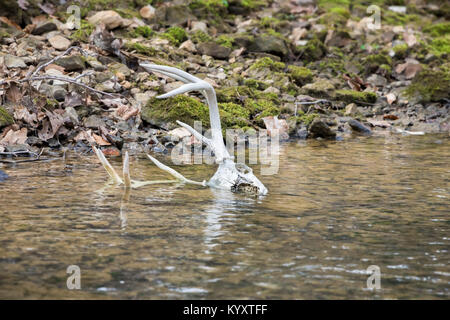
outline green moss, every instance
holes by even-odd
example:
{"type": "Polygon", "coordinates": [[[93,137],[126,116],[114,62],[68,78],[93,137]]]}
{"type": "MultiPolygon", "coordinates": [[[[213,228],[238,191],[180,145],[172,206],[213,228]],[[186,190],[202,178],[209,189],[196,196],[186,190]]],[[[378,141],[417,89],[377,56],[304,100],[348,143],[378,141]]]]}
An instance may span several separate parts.
{"type": "Polygon", "coordinates": [[[406,93],[409,97],[413,97],[419,94],[421,102],[439,101],[444,98],[448,98],[450,90],[450,64],[448,63],[439,68],[435,70],[429,68],[425,68],[418,74],[414,78],[410,86],[407,88],[406,93]]]}
{"type": "Polygon", "coordinates": [[[388,65],[388,66],[392,65],[392,60],[388,54],[380,53],[378,54],[374,54],[367,56],[364,60],[363,58],[364,63],[364,67],[365,67],[367,71],[371,73],[376,71],[382,65],[388,65]]]}
{"type": "Polygon", "coordinates": [[[247,79],[245,80],[244,81],[244,85],[257,90],[264,90],[269,86],[264,82],[259,80],[253,79],[247,79]]]}
{"type": "Polygon", "coordinates": [[[230,36],[226,35],[221,35],[217,38],[216,43],[218,43],[218,44],[228,48],[232,48],[233,46],[234,40],[235,39],[230,36]]]}
{"type": "Polygon", "coordinates": [[[445,54],[450,54],[450,35],[446,35],[446,36],[436,38],[432,40],[428,47],[430,52],[438,56],[445,54]]]}
{"type": "Polygon", "coordinates": [[[395,57],[399,58],[401,59],[406,57],[407,56],[408,46],[407,44],[400,44],[393,47],[393,51],[395,52],[395,57]]]}
{"type": "Polygon", "coordinates": [[[363,92],[351,90],[337,90],[335,93],[336,100],[344,101],[345,102],[350,103],[354,102],[355,103],[361,102],[366,103],[375,103],[377,99],[377,97],[375,93],[371,92],[363,92]]]}
{"type": "Polygon", "coordinates": [[[169,122],[174,123],[178,120],[180,120],[192,126],[193,126],[195,120],[202,121],[202,126],[209,127],[209,111],[207,106],[195,98],[183,95],[180,95],[166,99],[151,98],[141,112],[141,118],[152,125],[160,126],[165,123],[169,122]]]}
{"type": "Polygon", "coordinates": [[[265,58],[258,59],[250,68],[250,70],[260,70],[267,69],[267,68],[273,71],[281,71],[286,67],[284,63],[282,62],[277,62],[268,57],[263,57],[265,58]]]}
{"type": "Polygon", "coordinates": [[[228,87],[216,90],[216,93],[218,102],[233,102],[237,104],[245,102],[249,99],[260,99],[275,103],[279,103],[277,94],[272,93],[268,93],[253,89],[247,86],[236,86],[234,87],[228,87]]]}
{"type": "Polygon", "coordinates": [[[94,30],[94,26],[85,20],[80,20],[80,28],[73,32],[70,38],[75,41],[86,42],[87,42],[89,37],[93,31],[94,30]]]}
{"type": "Polygon", "coordinates": [[[133,51],[133,50],[141,54],[149,56],[155,56],[157,53],[155,49],[151,47],[147,46],[141,44],[136,42],[134,43],[129,42],[125,44],[124,48],[128,50],[133,51]]]}
{"type": "Polygon", "coordinates": [[[297,85],[302,86],[305,84],[312,82],[313,78],[313,73],[308,68],[291,65],[288,68],[289,71],[291,76],[294,80],[297,85]]]}
{"type": "Polygon", "coordinates": [[[249,125],[250,111],[238,104],[230,102],[231,103],[218,103],[221,118],[222,126],[225,128],[240,127],[244,127],[249,125]]]}
{"type": "Polygon", "coordinates": [[[196,15],[205,16],[218,16],[223,15],[227,13],[228,4],[228,0],[194,0],[189,4],[189,8],[193,10],[196,15]]]}
{"type": "Polygon", "coordinates": [[[449,34],[450,32],[450,22],[445,22],[441,23],[438,23],[425,28],[424,29],[423,31],[430,34],[431,36],[436,37],[437,37],[449,34]]]}
{"type": "Polygon", "coordinates": [[[301,54],[302,59],[306,61],[314,61],[318,60],[324,56],[327,52],[327,49],[323,43],[318,39],[314,38],[314,39],[308,41],[308,43],[304,46],[298,46],[296,47],[296,51],[300,54],[301,54]]]}
{"type": "Polygon", "coordinates": [[[280,20],[272,17],[263,17],[259,22],[260,27],[265,28],[269,28],[276,29],[276,28],[281,22],[280,20]]]}
{"type": "Polygon", "coordinates": [[[348,8],[350,3],[350,1],[348,0],[318,0],[317,3],[319,7],[320,8],[326,10],[330,10],[331,8],[335,8],[339,7],[344,8],[348,8]]]}
{"type": "Polygon", "coordinates": [[[391,66],[384,64],[383,64],[379,66],[379,68],[383,74],[387,75],[391,75],[392,74],[392,70],[391,66]]]}
{"type": "Polygon", "coordinates": [[[316,113],[304,113],[304,112],[300,110],[298,113],[298,116],[294,116],[289,119],[297,121],[296,122],[296,124],[304,123],[307,127],[308,126],[312,123],[313,120],[319,117],[320,117],[320,115],[316,113]]]}
{"type": "Polygon", "coordinates": [[[196,31],[190,35],[190,38],[192,42],[196,43],[200,43],[212,41],[212,37],[211,37],[203,31],[198,30],[196,31]]]}
{"type": "Polygon", "coordinates": [[[405,25],[413,23],[415,24],[420,23],[421,19],[422,18],[418,15],[414,14],[407,14],[399,13],[388,10],[384,10],[382,15],[381,16],[381,23],[383,24],[394,25],[405,25]]]}
{"type": "Polygon", "coordinates": [[[6,126],[10,125],[14,123],[14,119],[4,108],[0,106],[0,128],[6,126]]]}
{"type": "Polygon", "coordinates": [[[138,26],[134,31],[133,33],[134,37],[137,37],[141,36],[145,38],[151,38],[151,37],[154,33],[154,31],[148,26],[138,26]]]}
{"type": "Polygon", "coordinates": [[[163,37],[167,39],[174,45],[178,45],[182,42],[186,40],[187,40],[187,35],[186,31],[182,28],[180,27],[174,26],[169,28],[168,28],[166,32],[161,35],[163,37]]]}

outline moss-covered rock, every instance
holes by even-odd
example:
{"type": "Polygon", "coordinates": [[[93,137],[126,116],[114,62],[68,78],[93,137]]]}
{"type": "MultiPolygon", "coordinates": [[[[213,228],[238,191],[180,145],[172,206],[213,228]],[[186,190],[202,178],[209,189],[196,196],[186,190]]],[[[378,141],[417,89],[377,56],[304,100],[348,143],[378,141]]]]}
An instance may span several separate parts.
{"type": "Polygon", "coordinates": [[[257,60],[250,68],[250,70],[263,70],[268,69],[272,71],[276,71],[281,72],[287,66],[282,62],[274,61],[269,57],[265,57],[257,60]]]}
{"type": "Polygon", "coordinates": [[[343,102],[350,103],[356,103],[360,102],[365,103],[375,103],[377,99],[377,97],[375,93],[371,92],[363,92],[351,90],[337,90],[335,93],[336,100],[345,101],[343,102]]]}
{"type": "Polygon", "coordinates": [[[302,60],[307,61],[315,61],[320,59],[327,53],[327,49],[325,45],[318,39],[314,38],[314,39],[308,41],[308,43],[304,46],[297,46],[296,48],[296,52],[301,55],[302,60]]]}
{"type": "Polygon", "coordinates": [[[388,54],[380,53],[376,54],[372,54],[368,56],[363,59],[364,67],[366,68],[367,72],[372,73],[377,71],[381,65],[386,65],[391,66],[392,64],[392,60],[388,54]]]}
{"type": "Polygon", "coordinates": [[[434,70],[429,68],[424,69],[415,76],[410,86],[407,88],[406,93],[410,98],[416,97],[423,102],[438,101],[445,98],[449,98],[450,86],[450,64],[448,63],[439,68],[434,70]]]}
{"type": "Polygon", "coordinates": [[[0,128],[10,125],[14,123],[14,119],[13,118],[4,108],[0,106],[0,128]]]}
{"type": "Polygon", "coordinates": [[[248,126],[250,122],[249,120],[250,116],[250,111],[242,106],[242,105],[230,102],[231,103],[219,103],[219,110],[222,124],[223,128],[235,128],[239,127],[240,128],[248,126]]]}
{"type": "Polygon", "coordinates": [[[320,79],[312,83],[304,85],[301,89],[301,92],[305,94],[310,95],[317,98],[332,98],[334,95],[335,88],[333,84],[329,80],[325,79],[320,79]]]}
{"type": "Polygon", "coordinates": [[[164,32],[161,36],[167,39],[174,45],[178,45],[182,42],[186,40],[187,40],[187,35],[186,31],[182,28],[175,26],[168,28],[166,32],[164,32]]]}
{"type": "Polygon", "coordinates": [[[209,111],[207,106],[195,98],[183,95],[180,95],[166,99],[151,98],[147,104],[141,109],[141,118],[152,125],[166,129],[171,129],[177,126],[176,124],[176,120],[182,121],[192,126],[196,120],[201,121],[204,127],[209,127],[209,111]]]}
{"type": "Polygon", "coordinates": [[[312,71],[305,67],[302,67],[291,65],[288,68],[289,71],[291,76],[297,85],[302,86],[313,81],[313,75],[312,71]]]}
{"type": "Polygon", "coordinates": [[[431,36],[436,37],[442,36],[448,34],[450,34],[450,22],[442,22],[444,23],[439,23],[426,27],[423,31],[430,34],[431,36]]]}
{"type": "Polygon", "coordinates": [[[394,45],[393,49],[396,58],[402,59],[406,57],[408,52],[408,45],[406,44],[400,44],[395,46],[394,45]]]}

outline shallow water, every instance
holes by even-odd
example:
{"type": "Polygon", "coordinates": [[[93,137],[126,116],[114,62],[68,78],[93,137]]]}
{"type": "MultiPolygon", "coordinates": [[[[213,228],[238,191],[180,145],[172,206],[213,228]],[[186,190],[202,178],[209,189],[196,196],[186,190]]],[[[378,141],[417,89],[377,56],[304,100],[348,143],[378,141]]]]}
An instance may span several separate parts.
{"type": "MultiPolygon", "coordinates": [[[[194,186],[178,185],[155,185],[133,190],[128,198],[120,187],[105,187],[106,174],[93,156],[83,157],[70,153],[65,161],[25,163],[1,167],[11,177],[0,185],[0,298],[36,298],[213,299],[356,299],[448,299],[450,291],[449,245],[450,143],[448,136],[401,137],[390,136],[334,142],[315,141],[286,143],[281,146],[278,175],[260,176],[258,166],[252,166],[270,192],[262,199],[194,186]],[[367,267],[377,264],[381,271],[381,290],[367,290],[367,267]],[[81,270],[81,290],[67,290],[68,265],[78,265],[81,270]]],[[[168,177],[145,158],[131,158],[132,177],[151,180],[168,177]]],[[[184,175],[196,180],[208,179],[214,172],[214,167],[206,165],[176,166],[184,175]]],[[[159,157],[169,165],[169,158],[159,157]]],[[[117,159],[112,165],[121,166],[117,159]]]]}

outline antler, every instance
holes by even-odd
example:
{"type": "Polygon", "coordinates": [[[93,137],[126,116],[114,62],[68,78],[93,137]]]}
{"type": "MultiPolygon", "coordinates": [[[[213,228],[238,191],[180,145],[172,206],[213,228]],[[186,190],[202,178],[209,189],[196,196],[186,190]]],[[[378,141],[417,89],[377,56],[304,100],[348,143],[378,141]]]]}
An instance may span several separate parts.
{"type": "Polygon", "coordinates": [[[149,71],[157,72],[183,82],[186,84],[165,94],[156,97],[161,99],[192,91],[200,91],[204,96],[206,98],[209,109],[210,122],[211,124],[212,140],[205,137],[190,126],[180,121],[176,122],[189,131],[198,139],[209,146],[214,153],[217,162],[220,163],[225,159],[233,159],[226,148],[223,139],[219,112],[216,95],[212,86],[207,82],[178,69],[171,67],[145,63],[141,63],[140,66],[149,71]]]}

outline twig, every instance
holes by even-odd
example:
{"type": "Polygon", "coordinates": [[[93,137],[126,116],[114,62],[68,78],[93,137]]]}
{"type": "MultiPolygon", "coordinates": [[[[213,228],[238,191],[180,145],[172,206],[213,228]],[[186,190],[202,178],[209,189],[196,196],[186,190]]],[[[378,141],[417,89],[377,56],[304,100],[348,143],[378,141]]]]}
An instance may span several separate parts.
{"type": "Polygon", "coordinates": [[[96,93],[108,96],[112,98],[116,98],[116,97],[121,94],[116,94],[116,95],[108,93],[95,89],[75,80],[75,79],[67,77],[54,76],[48,75],[44,75],[46,76],[38,76],[19,80],[19,82],[23,82],[39,80],[56,80],[63,81],[75,84],[80,86],[86,89],[96,93]]]}
{"type": "Polygon", "coordinates": [[[87,54],[82,48],[75,46],[73,46],[69,48],[61,54],[52,59],[45,63],[41,65],[35,70],[31,74],[31,71],[27,73],[26,78],[31,78],[35,75],[41,70],[47,66],[55,62],[75,49],[79,50],[85,57],[87,54]]]}

